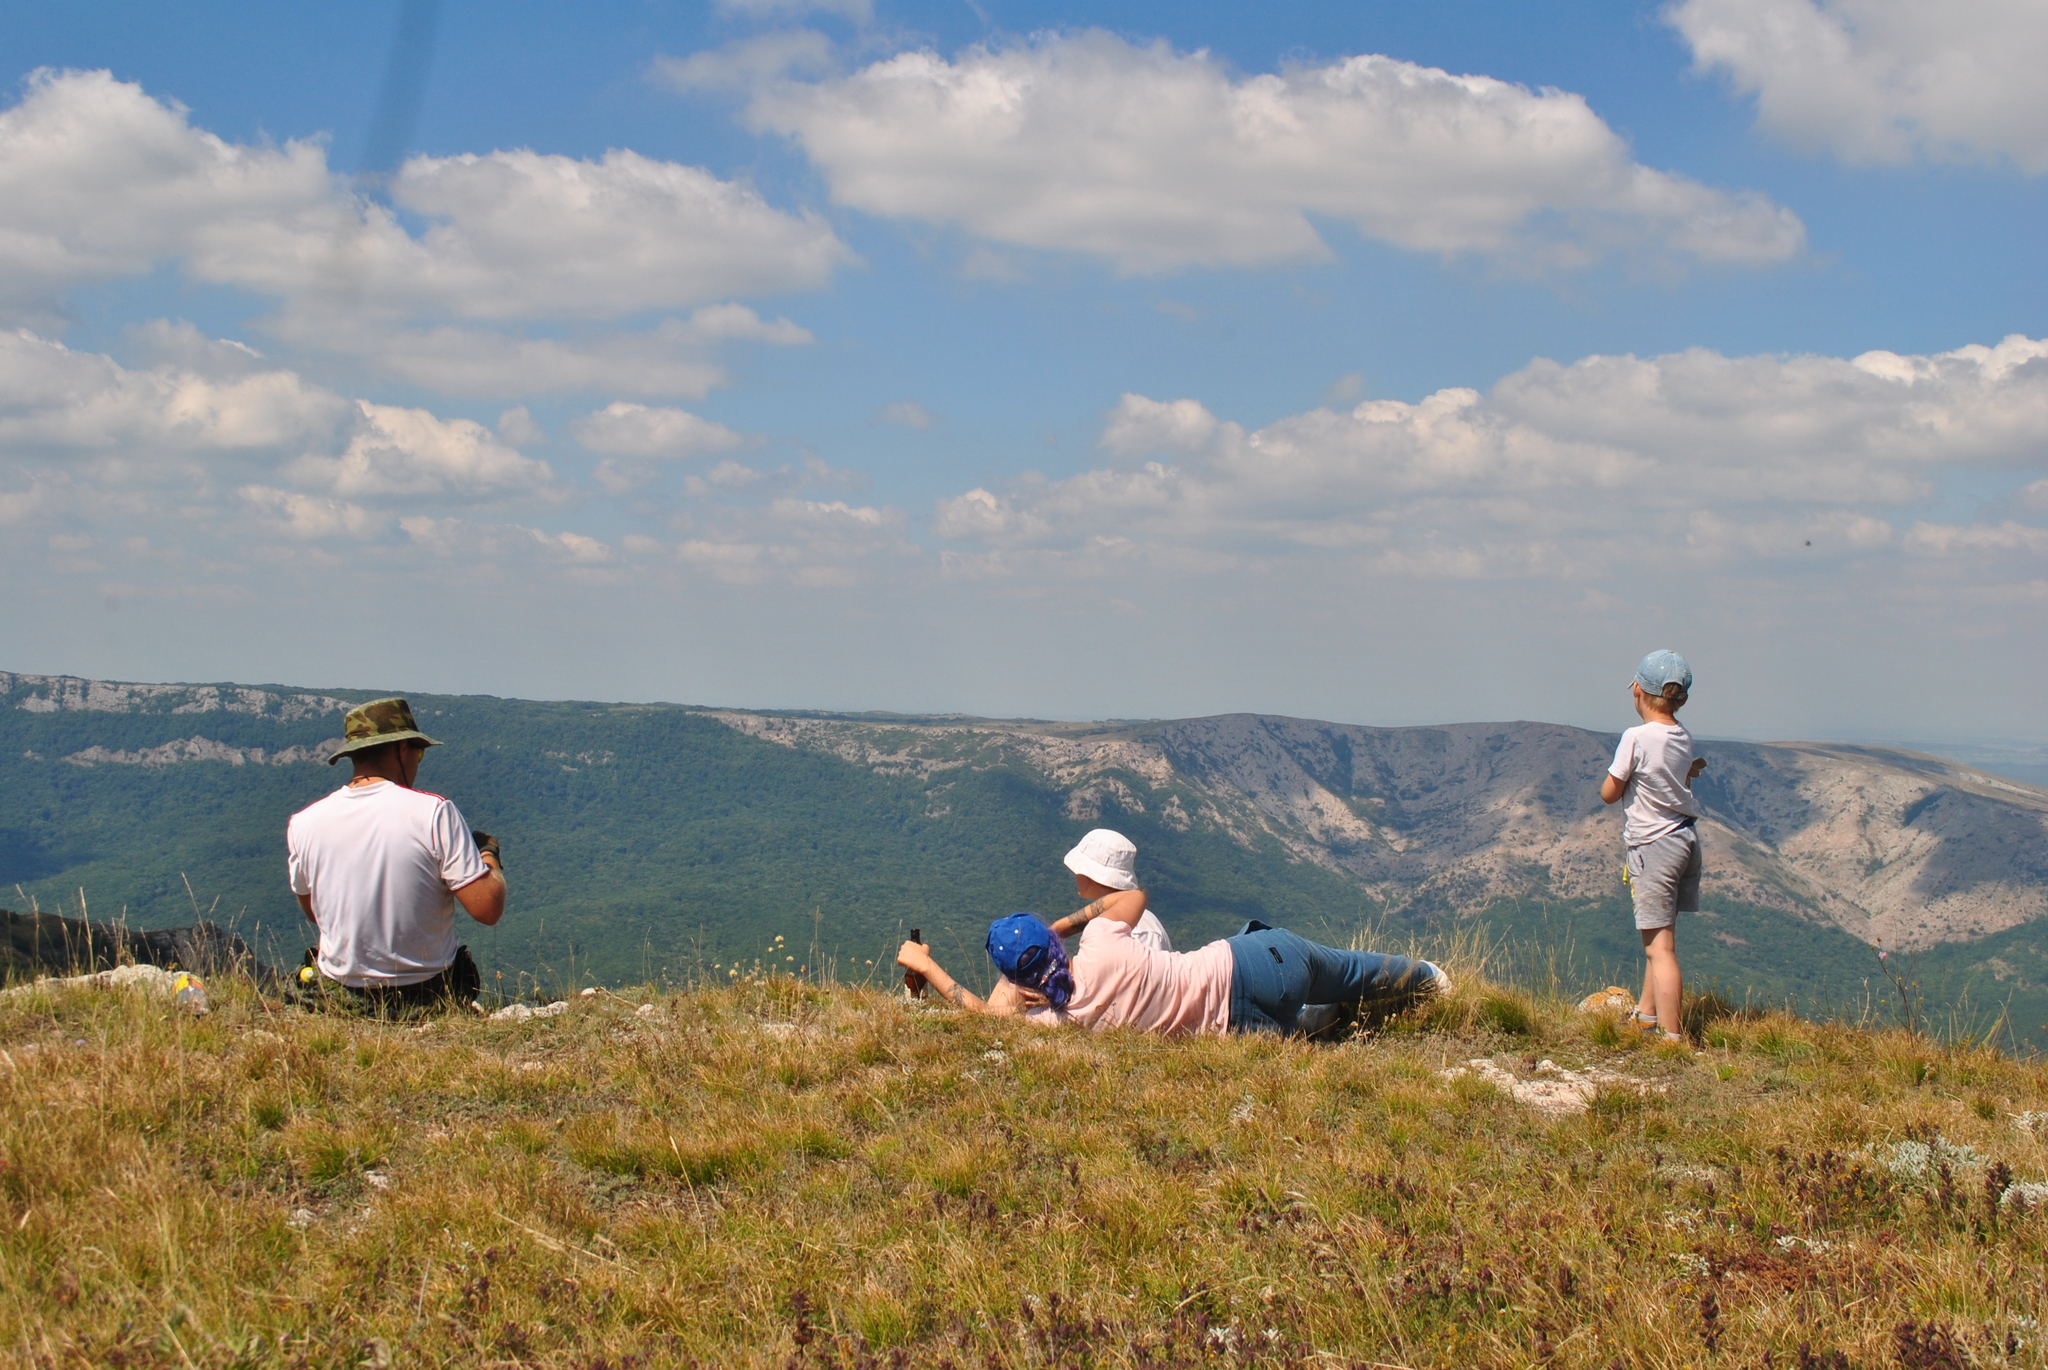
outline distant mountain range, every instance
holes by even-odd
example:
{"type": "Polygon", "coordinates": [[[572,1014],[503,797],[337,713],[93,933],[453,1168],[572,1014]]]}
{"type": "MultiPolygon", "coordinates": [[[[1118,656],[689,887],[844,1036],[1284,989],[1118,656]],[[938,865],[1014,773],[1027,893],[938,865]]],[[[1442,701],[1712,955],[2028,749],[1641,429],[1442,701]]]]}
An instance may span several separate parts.
{"type": "MultiPolygon", "coordinates": [[[[1574,976],[1627,976],[1635,957],[1620,886],[1619,815],[1596,796],[1616,735],[1532,722],[1376,728],[1256,715],[1117,724],[733,711],[412,695],[426,731],[447,734],[421,783],[454,796],[477,825],[505,835],[517,917],[474,938],[507,972],[628,978],[762,954],[773,937],[864,972],[905,925],[936,929],[976,961],[979,922],[1013,907],[1063,909],[1073,898],[1057,856],[1088,825],[1117,825],[1138,841],[1148,888],[1184,946],[1227,932],[1245,915],[1340,932],[1365,924],[1425,942],[1477,924],[1522,950],[1567,945],[1574,976]]],[[[1871,993],[1872,940],[1911,955],[1932,1000],[2012,1004],[2022,1032],[2048,1038],[2048,791],[1930,756],[1870,746],[1704,742],[1708,913],[1683,951],[1689,971],[1734,991],[1835,1007],[1871,993]]],[[[148,685],[0,673],[0,885],[55,908],[83,886],[94,917],[125,903],[140,926],[188,923],[219,895],[216,918],[294,945],[303,934],[281,885],[283,819],[338,782],[325,765],[344,710],[367,693],[221,685],[148,685]]]]}
{"type": "MultiPolygon", "coordinates": [[[[1617,735],[1530,722],[1377,728],[1247,714],[1112,727],[937,719],[880,723],[861,719],[722,712],[711,715],[752,737],[830,753],[885,774],[916,775],[943,795],[946,773],[963,765],[1017,764],[1064,790],[1070,817],[1093,821],[1106,807],[1216,834],[1244,846],[1253,832],[1272,835],[1293,855],[1349,876],[1387,909],[1456,913],[1513,897],[1595,898],[1611,892],[1619,869],[1620,813],[1597,800],[1599,778],[1612,757],[1617,735]]],[[[1832,923],[1862,939],[1907,948],[1982,938],[2048,913],[2048,792],[1925,755],[1866,746],[1704,742],[1711,766],[1698,785],[1711,851],[1705,888],[1735,900],[1832,923]]]]}

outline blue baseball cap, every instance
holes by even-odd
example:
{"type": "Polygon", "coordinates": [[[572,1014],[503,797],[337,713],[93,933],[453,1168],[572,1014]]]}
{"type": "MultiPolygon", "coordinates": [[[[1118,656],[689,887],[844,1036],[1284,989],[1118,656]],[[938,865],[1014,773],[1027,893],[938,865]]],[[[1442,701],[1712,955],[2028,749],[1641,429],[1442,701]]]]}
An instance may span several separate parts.
{"type": "Polygon", "coordinates": [[[1648,694],[1661,697],[1667,684],[1676,683],[1682,692],[1689,694],[1693,681],[1691,668],[1684,658],[1674,651],[1667,649],[1656,649],[1645,655],[1636,667],[1634,681],[1648,694]]]}
{"type": "Polygon", "coordinates": [[[992,922],[987,939],[987,950],[1001,974],[1017,985],[1041,992],[1057,1007],[1063,1007],[1074,989],[1064,946],[1048,925],[1034,913],[1020,912],[992,922]]]}

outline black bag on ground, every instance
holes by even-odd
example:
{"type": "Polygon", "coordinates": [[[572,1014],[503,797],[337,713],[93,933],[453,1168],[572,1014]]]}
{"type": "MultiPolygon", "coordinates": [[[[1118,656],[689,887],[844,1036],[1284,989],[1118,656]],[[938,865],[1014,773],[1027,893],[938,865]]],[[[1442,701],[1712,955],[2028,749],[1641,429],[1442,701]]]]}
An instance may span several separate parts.
{"type": "Polygon", "coordinates": [[[354,988],[322,976],[317,967],[317,948],[308,948],[300,971],[288,997],[303,1007],[356,1013],[379,1018],[411,1017],[437,1010],[470,1008],[475,1005],[481,990],[481,974],[466,944],[459,946],[451,964],[437,975],[414,985],[354,988]]]}

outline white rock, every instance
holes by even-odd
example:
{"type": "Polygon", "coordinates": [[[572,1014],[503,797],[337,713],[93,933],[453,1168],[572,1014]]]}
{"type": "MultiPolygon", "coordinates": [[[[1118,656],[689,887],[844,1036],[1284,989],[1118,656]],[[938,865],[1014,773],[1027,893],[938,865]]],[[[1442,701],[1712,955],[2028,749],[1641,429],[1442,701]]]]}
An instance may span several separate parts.
{"type": "Polygon", "coordinates": [[[534,1018],[548,1018],[568,1011],[570,1004],[566,1001],[557,1001],[540,1008],[535,1008],[522,1003],[516,1003],[497,1010],[489,1015],[492,1020],[523,1021],[534,1018]]]}
{"type": "Polygon", "coordinates": [[[1471,1073],[1491,1084],[1520,1103],[1548,1116],[1559,1117],[1585,1112],[1601,1087],[1629,1088],[1640,1094],[1664,1092],[1666,1086],[1636,1079],[1592,1065],[1581,1071],[1570,1071],[1546,1059],[1537,1065],[1536,1072],[1547,1077],[1539,1080],[1520,1080],[1510,1071],[1491,1060],[1475,1059],[1463,1066],[1440,1071],[1440,1077],[1450,1082],[1471,1073]]]}
{"type": "Polygon", "coordinates": [[[135,964],[87,975],[44,978],[0,992],[0,999],[16,997],[47,988],[137,988],[154,997],[170,999],[195,1014],[206,1014],[208,1006],[203,982],[197,976],[181,971],[168,971],[153,965],[135,964]]]}

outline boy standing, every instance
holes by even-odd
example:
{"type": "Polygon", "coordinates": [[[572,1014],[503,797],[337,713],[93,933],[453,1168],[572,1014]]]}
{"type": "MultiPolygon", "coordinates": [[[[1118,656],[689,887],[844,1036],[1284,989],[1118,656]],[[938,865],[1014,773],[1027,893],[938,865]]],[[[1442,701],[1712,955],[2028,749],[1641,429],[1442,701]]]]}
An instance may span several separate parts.
{"type": "Polygon", "coordinates": [[[1702,861],[1696,825],[1700,813],[1690,786],[1708,763],[1694,756],[1692,736],[1674,715],[1688,700],[1693,677],[1687,662],[1673,650],[1661,649],[1648,653],[1638,665],[1630,689],[1641,724],[1623,733],[1613,762],[1601,786],[1601,799],[1608,805],[1627,798],[1624,838],[1627,846],[1626,867],[1633,893],[1635,918],[1647,959],[1644,989],[1634,1017],[1641,1026],[1658,1025],[1665,1040],[1683,1040],[1680,1012],[1681,975],[1675,951],[1675,923],[1678,912],[1698,912],[1702,861]]]}

